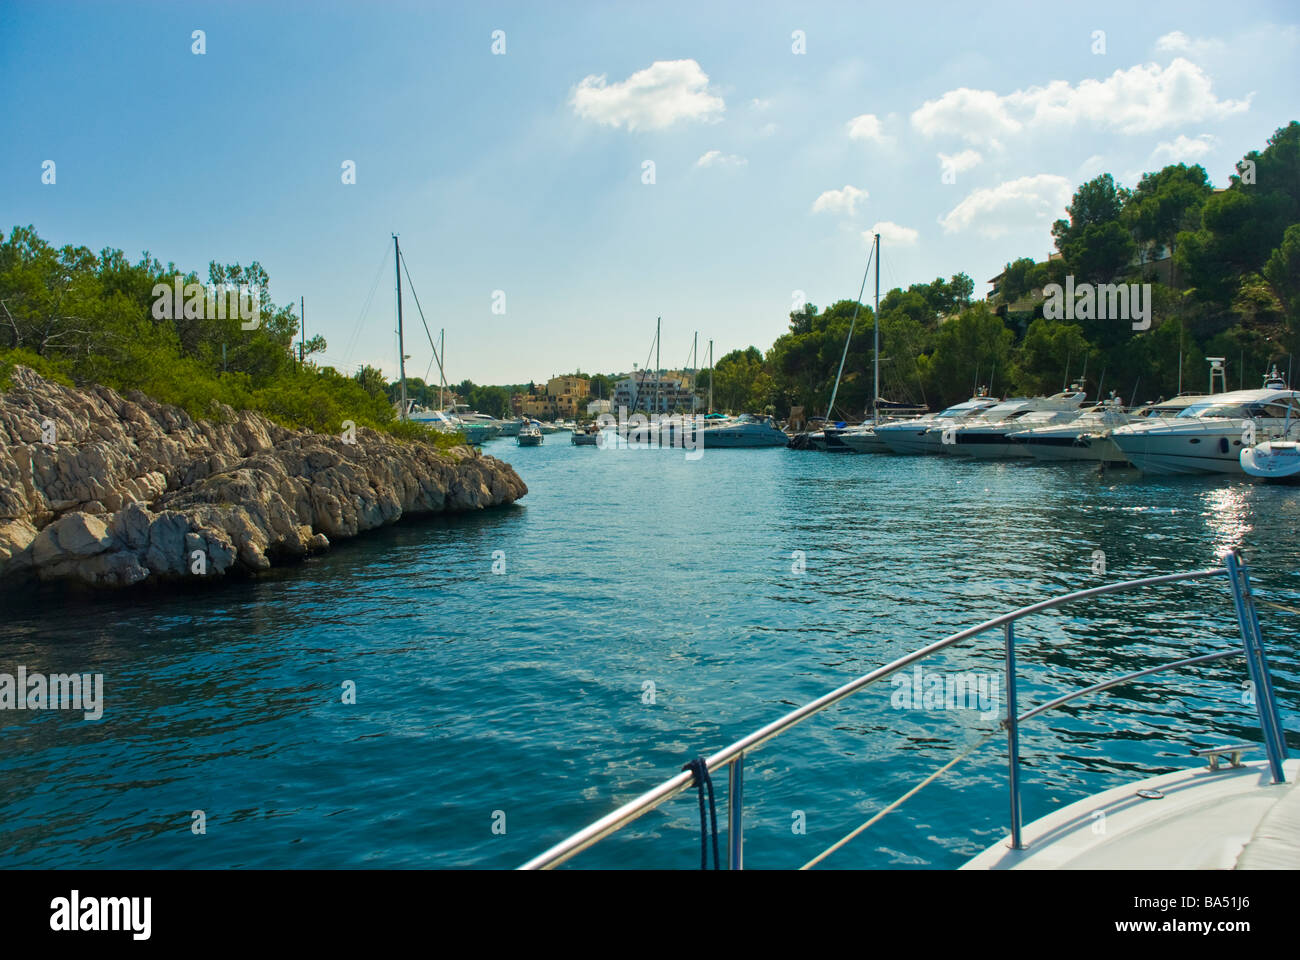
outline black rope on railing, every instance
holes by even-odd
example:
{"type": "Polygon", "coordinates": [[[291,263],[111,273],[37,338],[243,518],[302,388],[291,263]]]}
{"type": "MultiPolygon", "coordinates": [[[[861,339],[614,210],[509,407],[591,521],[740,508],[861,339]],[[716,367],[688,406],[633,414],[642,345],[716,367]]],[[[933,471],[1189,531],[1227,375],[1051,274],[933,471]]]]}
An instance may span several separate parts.
{"type": "Polygon", "coordinates": [[[716,809],[712,780],[704,757],[698,757],[681,768],[692,772],[698,793],[700,812],[701,834],[701,870],[707,870],[707,855],[709,830],[705,817],[705,789],[707,785],[708,797],[708,811],[711,822],[714,870],[720,869],[716,809]]]}

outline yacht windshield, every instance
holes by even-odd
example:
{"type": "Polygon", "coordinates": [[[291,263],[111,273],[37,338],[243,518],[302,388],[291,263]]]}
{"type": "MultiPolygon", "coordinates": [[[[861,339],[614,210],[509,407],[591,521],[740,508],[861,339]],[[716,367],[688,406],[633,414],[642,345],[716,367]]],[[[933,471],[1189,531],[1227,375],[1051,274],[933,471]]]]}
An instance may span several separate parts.
{"type": "Polygon", "coordinates": [[[1177,418],[1243,418],[1249,416],[1244,406],[1240,404],[1225,404],[1209,401],[1195,404],[1189,406],[1177,414],[1177,418]]]}

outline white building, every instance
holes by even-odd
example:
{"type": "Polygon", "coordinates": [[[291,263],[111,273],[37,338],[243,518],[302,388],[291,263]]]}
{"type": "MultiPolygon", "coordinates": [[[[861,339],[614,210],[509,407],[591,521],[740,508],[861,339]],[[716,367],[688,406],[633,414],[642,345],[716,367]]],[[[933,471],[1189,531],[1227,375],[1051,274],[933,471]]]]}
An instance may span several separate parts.
{"type": "Polygon", "coordinates": [[[659,378],[648,371],[638,371],[633,376],[617,381],[612,402],[613,407],[626,407],[628,411],[643,411],[652,413],[693,412],[698,405],[689,377],[670,374],[659,378]]]}

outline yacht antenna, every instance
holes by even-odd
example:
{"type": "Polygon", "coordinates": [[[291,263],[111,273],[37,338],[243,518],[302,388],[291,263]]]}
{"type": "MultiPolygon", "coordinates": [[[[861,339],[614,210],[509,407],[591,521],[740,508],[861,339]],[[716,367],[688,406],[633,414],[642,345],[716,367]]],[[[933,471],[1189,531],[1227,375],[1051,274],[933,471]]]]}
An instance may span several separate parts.
{"type": "Polygon", "coordinates": [[[397,233],[392,233],[395,252],[395,267],[397,302],[399,345],[400,393],[400,419],[407,420],[407,394],[406,385],[403,322],[402,313],[401,278],[401,264],[399,243],[397,233]]]}

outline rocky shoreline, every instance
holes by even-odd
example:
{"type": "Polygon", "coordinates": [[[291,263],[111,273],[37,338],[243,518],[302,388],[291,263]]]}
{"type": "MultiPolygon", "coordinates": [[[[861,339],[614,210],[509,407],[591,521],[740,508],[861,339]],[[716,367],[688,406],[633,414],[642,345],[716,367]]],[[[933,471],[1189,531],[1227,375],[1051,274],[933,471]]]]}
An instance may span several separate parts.
{"type": "Polygon", "coordinates": [[[462,446],[444,452],[422,443],[402,443],[362,426],[349,439],[285,428],[255,413],[214,405],[213,419],[194,421],[186,412],[133,391],[124,396],[102,386],[70,388],[44,378],[21,365],[11,372],[11,387],[0,395],[0,588],[35,581],[67,581],[104,589],[260,572],[279,562],[327,549],[331,542],[417,515],[472,511],[513,503],[528,490],[510,465],[462,446]]]}

